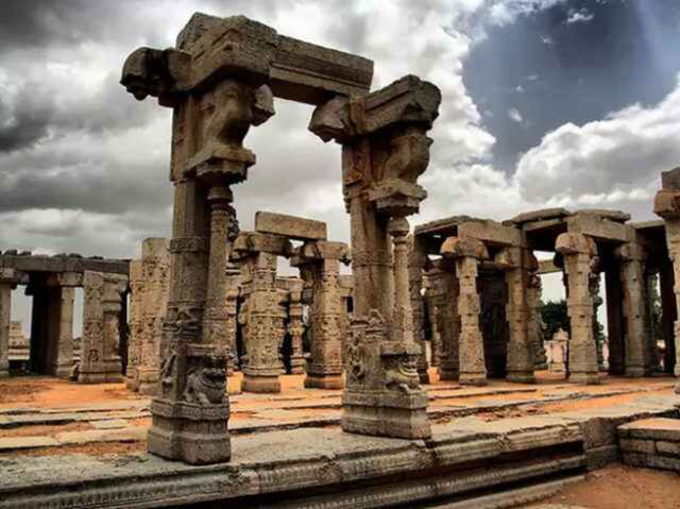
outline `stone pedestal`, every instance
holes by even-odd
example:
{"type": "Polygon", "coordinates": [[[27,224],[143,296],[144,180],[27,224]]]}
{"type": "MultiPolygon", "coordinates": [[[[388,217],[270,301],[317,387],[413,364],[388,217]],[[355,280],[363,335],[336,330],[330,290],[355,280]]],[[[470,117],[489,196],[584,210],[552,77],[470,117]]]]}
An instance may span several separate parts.
{"type": "Polygon", "coordinates": [[[569,351],[569,379],[574,382],[585,384],[599,384],[597,350],[593,329],[594,304],[593,299],[593,279],[598,278],[598,266],[597,249],[594,241],[588,236],[578,233],[563,233],[556,240],[556,251],[564,256],[564,267],[568,283],[568,296],[567,301],[571,332],[569,351]]]}
{"type": "MultiPolygon", "coordinates": [[[[527,383],[535,383],[533,346],[530,331],[532,314],[531,310],[530,293],[536,284],[538,265],[537,261],[527,250],[519,248],[507,248],[504,253],[507,259],[507,267],[505,271],[505,278],[508,290],[508,302],[506,308],[506,314],[509,325],[510,336],[507,348],[507,379],[512,382],[527,383]]],[[[540,277],[538,282],[540,286],[540,277]]]]}
{"type": "Polygon", "coordinates": [[[484,353],[484,344],[479,319],[481,309],[480,298],[477,288],[478,261],[489,258],[484,243],[476,239],[461,237],[450,237],[444,243],[441,250],[442,256],[455,260],[455,269],[459,287],[458,306],[458,314],[460,318],[459,355],[459,383],[466,385],[486,385],[486,371],[484,353]]]}
{"type": "Polygon", "coordinates": [[[346,244],[339,242],[318,241],[306,243],[296,251],[292,264],[300,269],[302,276],[311,292],[311,301],[309,317],[310,357],[307,364],[306,388],[339,389],[343,387],[343,379],[342,350],[348,330],[347,315],[344,307],[340,285],[340,261],[348,261],[348,249],[346,244]]]}

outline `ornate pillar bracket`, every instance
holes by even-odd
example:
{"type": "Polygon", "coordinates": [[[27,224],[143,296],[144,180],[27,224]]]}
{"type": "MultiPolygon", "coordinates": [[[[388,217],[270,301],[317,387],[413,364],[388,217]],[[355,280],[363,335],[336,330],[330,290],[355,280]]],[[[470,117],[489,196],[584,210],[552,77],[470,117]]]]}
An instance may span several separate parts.
{"type": "Polygon", "coordinates": [[[431,433],[426,413],[427,395],[420,387],[417,366],[420,347],[414,343],[408,276],[408,258],[406,248],[407,223],[405,217],[418,211],[426,192],[416,181],[429,164],[429,148],[432,142],[426,135],[438,113],[441,95],[437,87],[414,76],[408,76],[366,96],[333,99],[317,107],[310,122],[310,130],[326,141],[334,139],[343,145],[343,191],[352,226],[352,262],[355,281],[355,313],[346,350],[346,385],[343,401],[342,427],[346,431],[368,434],[409,438],[429,437],[431,433]],[[403,310],[408,310],[408,317],[403,317],[403,310]]]}
{"type": "Polygon", "coordinates": [[[644,250],[638,243],[632,241],[616,248],[613,255],[620,261],[620,277],[622,285],[623,299],[623,313],[626,324],[624,328],[625,356],[625,375],[629,377],[643,377],[651,373],[651,360],[647,354],[647,332],[645,327],[646,313],[645,297],[646,293],[644,270],[644,264],[646,257],[644,250]]]}
{"type": "Polygon", "coordinates": [[[483,339],[479,319],[481,304],[476,282],[479,262],[489,258],[486,246],[479,240],[467,237],[449,237],[444,242],[441,248],[441,253],[443,257],[455,260],[455,269],[459,284],[458,309],[460,320],[459,359],[459,383],[466,385],[486,385],[486,372],[483,339]]]}
{"type": "MultiPolygon", "coordinates": [[[[680,317],[680,167],[666,172],[662,172],[662,189],[656,193],[654,204],[654,212],[665,220],[666,239],[669,255],[673,266],[675,302],[678,312],[677,316],[680,317]]],[[[680,377],[680,318],[674,323],[674,333],[676,357],[674,372],[676,377],[680,377]]],[[[680,394],[680,380],[675,388],[675,393],[680,394]]]]}
{"type": "Polygon", "coordinates": [[[556,239],[556,251],[563,256],[563,262],[568,284],[568,296],[567,303],[571,329],[569,351],[569,379],[577,383],[588,384],[599,384],[596,338],[594,336],[593,326],[594,304],[593,298],[594,282],[599,276],[599,259],[597,255],[597,247],[593,239],[580,233],[563,233],[556,239]]]}

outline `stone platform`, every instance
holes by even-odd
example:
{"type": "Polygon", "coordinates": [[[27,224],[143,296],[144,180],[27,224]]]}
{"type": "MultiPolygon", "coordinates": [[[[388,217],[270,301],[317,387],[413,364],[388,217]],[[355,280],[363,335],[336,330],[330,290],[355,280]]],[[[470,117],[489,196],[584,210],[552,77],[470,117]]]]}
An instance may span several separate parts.
{"type": "Polygon", "coordinates": [[[680,473],[680,419],[650,418],[623,425],[618,428],[619,444],[622,454],[624,463],[633,466],[652,468],[675,471],[680,473]]]}
{"type": "Polygon", "coordinates": [[[623,380],[606,380],[602,386],[587,388],[556,382],[530,386],[496,383],[482,389],[440,383],[428,387],[433,439],[411,441],[344,434],[337,424],[340,414],[339,391],[289,390],[278,396],[242,394],[232,396],[232,462],[206,467],[193,467],[147,455],[145,451],[145,432],[148,425],[148,400],[142,398],[73,405],[0,404],[0,507],[130,508],[143,507],[218,507],[227,500],[230,507],[366,508],[403,506],[482,507],[500,508],[536,501],[588,471],[619,459],[616,427],[644,418],[677,418],[680,397],[672,395],[672,379],[658,379],[641,384],[623,380]]]}

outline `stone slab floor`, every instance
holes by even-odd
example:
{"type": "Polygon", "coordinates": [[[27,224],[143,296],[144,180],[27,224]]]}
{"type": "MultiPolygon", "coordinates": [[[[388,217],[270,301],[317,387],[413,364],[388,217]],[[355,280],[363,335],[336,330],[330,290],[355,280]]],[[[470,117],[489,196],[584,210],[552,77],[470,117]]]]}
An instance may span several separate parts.
{"type": "MultiPolygon", "coordinates": [[[[21,455],[35,456],[78,453],[93,454],[141,452],[145,450],[146,430],[150,424],[149,399],[128,391],[123,384],[83,385],[47,377],[19,377],[0,380],[0,455],[7,457],[21,455]]],[[[547,373],[540,373],[538,385],[511,384],[503,381],[491,381],[487,387],[464,387],[452,382],[436,382],[427,386],[430,399],[429,415],[434,424],[444,424],[456,419],[476,419],[487,422],[507,418],[575,411],[632,403],[642,397],[672,394],[674,378],[630,379],[603,376],[601,385],[588,387],[571,384],[547,373]]],[[[302,375],[283,376],[283,393],[275,395],[239,393],[240,373],[229,380],[232,406],[230,426],[234,435],[293,428],[338,426],[341,413],[341,391],[303,389],[302,375]]]]}

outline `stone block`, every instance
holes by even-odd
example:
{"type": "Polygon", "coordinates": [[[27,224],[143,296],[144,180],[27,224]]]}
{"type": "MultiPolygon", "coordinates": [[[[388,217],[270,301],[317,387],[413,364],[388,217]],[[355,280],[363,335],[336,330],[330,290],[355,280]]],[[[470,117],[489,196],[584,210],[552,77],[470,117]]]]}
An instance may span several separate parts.
{"type": "Polygon", "coordinates": [[[629,452],[639,453],[644,454],[655,454],[656,450],[655,446],[655,442],[653,440],[631,439],[621,439],[619,442],[622,451],[629,452]]]}
{"type": "Polygon", "coordinates": [[[655,455],[653,456],[646,456],[646,466],[650,468],[654,468],[673,471],[680,472],[680,459],[673,458],[662,456],[655,455]]]}
{"type": "Polygon", "coordinates": [[[652,418],[635,421],[621,426],[618,429],[619,436],[623,438],[635,438],[653,440],[663,440],[676,442],[680,442],[680,419],[662,418],[652,418]]]}
{"type": "Polygon", "coordinates": [[[256,232],[278,235],[297,240],[327,240],[327,226],[325,222],[319,221],[288,215],[262,211],[257,211],[255,218],[255,228],[256,232]]]}
{"type": "Polygon", "coordinates": [[[59,442],[51,437],[42,437],[36,436],[30,437],[22,437],[0,438],[0,451],[8,451],[42,447],[59,446],[59,442]]]}
{"type": "Polygon", "coordinates": [[[660,454],[672,456],[676,456],[680,458],[680,442],[658,441],[656,445],[657,452],[660,454]]]}
{"type": "Polygon", "coordinates": [[[608,445],[586,450],[586,455],[587,467],[589,471],[597,470],[609,464],[617,462],[619,458],[619,448],[615,445],[608,445]]]}
{"type": "Polygon", "coordinates": [[[647,461],[648,455],[637,453],[623,452],[622,457],[623,463],[630,466],[638,467],[642,467],[644,468],[648,466],[647,461]]]}

